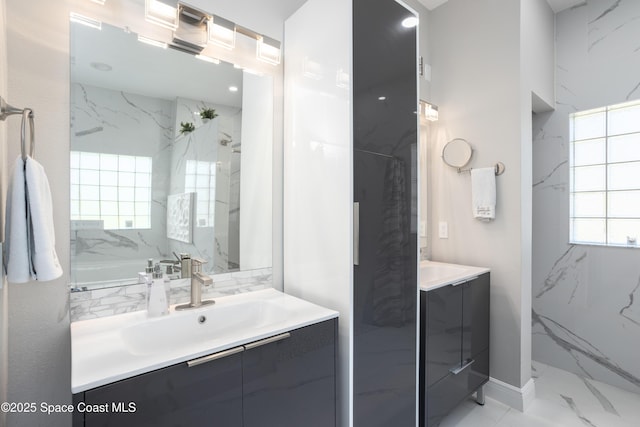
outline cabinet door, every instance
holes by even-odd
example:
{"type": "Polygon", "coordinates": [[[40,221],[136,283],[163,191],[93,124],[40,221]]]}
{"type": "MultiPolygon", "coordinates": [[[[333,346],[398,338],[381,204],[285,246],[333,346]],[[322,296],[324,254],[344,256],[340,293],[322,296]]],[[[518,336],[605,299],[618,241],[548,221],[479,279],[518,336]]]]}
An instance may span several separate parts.
{"type": "Polygon", "coordinates": [[[191,367],[184,363],[155,371],[85,392],[85,404],[90,405],[107,405],[108,412],[85,412],[85,426],[90,427],[106,426],[123,427],[168,427],[183,426],[242,427],[242,352],[214,361],[191,367]],[[117,408],[133,410],[130,412],[118,412],[117,408]],[[135,404],[135,409],[129,406],[130,401],[135,404]]]}
{"type": "Polygon", "coordinates": [[[243,355],[244,408],[244,427],[264,427],[268,426],[287,427],[330,427],[336,424],[335,364],[336,356],[335,338],[338,320],[334,319],[289,332],[290,336],[283,335],[275,342],[264,341],[246,345],[246,350],[243,355]]]}
{"type": "Polygon", "coordinates": [[[485,273],[477,278],[462,285],[463,289],[463,319],[462,361],[472,359],[480,353],[489,348],[489,332],[490,284],[489,273],[485,273]]]}
{"type": "Polygon", "coordinates": [[[462,297],[463,285],[457,286],[447,286],[433,290],[427,292],[427,302],[426,337],[426,387],[429,387],[450,373],[450,369],[459,366],[461,362],[462,325],[462,297]]]}

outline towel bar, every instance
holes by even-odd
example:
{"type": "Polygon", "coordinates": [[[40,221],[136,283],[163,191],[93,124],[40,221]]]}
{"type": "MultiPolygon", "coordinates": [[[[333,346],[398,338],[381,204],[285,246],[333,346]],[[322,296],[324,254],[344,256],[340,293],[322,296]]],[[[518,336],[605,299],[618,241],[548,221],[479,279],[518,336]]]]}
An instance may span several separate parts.
{"type": "Polygon", "coordinates": [[[21,152],[23,160],[25,160],[27,156],[26,151],[26,121],[29,120],[30,140],[29,156],[33,157],[35,149],[35,137],[34,114],[32,109],[28,108],[21,109],[14,107],[9,104],[0,96],[0,121],[4,121],[8,116],[20,114],[22,115],[21,128],[21,152]]]}
{"type": "MultiPolygon", "coordinates": [[[[505,170],[505,165],[501,162],[497,162],[494,166],[495,171],[495,175],[498,176],[503,174],[505,170]]],[[[472,169],[473,168],[468,168],[470,169],[458,169],[458,173],[463,173],[467,172],[470,173],[472,169]]]]}

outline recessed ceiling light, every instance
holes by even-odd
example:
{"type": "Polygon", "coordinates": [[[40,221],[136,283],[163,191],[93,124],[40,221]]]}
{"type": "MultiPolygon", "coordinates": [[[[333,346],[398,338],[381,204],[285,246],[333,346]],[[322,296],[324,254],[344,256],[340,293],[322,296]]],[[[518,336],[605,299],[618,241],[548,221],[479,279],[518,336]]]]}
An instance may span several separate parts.
{"type": "Polygon", "coordinates": [[[228,88],[230,92],[237,92],[239,90],[237,86],[229,86],[229,88],[228,88]]]}
{"type": "Polygon", "coordinates": [[[382,96],[378,97],[378,100],[382,101],[386,100],[386,96],[382,96]]]}
{"type": "Polygon", "coordinates": [[[403,27],[408,28],[412,28],[417,26],[419,21],[417,17],[411,16],[412,17],[405,18],[401,23],[403,27]]]}
{"type": "Polygon", "coordinates": [[[93,68],[99,71],[106,71],[104,72],[111,71],[113,67],[108,64],[100,62],[93,62],[89,65],[93,68]]]}

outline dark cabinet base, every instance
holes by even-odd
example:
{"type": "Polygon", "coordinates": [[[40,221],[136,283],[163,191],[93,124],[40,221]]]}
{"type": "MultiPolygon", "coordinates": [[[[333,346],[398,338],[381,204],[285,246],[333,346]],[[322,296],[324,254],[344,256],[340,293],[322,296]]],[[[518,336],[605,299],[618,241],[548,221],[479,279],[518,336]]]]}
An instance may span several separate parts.
{"type": "Polygon", "coordinates": [[[488,350],[485,350],[474,359],[474,363],[457,375],[450,374],[429,388],[426,393],[426,410],[427,416],[425,425],[430,427],[438,425],[446,415],[462,401],[470,396],[479,388],[487,382],[489,377],[489,365],[488,350]]]}
{"type": "MultiPolygon", "coordinates": [[[[490,280],[488,272],[466,283],[454,286],[450,285],[429,291],[421,291],[420,302],[421,306],[420,359],[420,427],[433,427],[438,425],[449,412],[483,386],[489,380],[489,336],[490,280]]],[[[483,403],[483,395],[481,391],[477,402],[483,403]]]]}
{"type": "Polygon", "coordinates": [[[194,426],[221,427],[301,427],[336,427],[336,361],[337,319],[330,319],[277,336],[276,340],[268,339],[238,347],[239,352],[201,364],[189,366],[185,362],[73,395],[75,409],[86,407],[87,411],[74,411],[73,427],[190,427],[194,426]]]}

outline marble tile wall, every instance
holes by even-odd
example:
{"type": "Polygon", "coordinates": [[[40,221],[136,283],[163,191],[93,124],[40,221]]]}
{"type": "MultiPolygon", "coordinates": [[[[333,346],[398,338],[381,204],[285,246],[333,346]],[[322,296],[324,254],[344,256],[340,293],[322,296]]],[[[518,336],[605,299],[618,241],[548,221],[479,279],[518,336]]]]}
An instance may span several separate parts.
{"type": "MultiPolygon", "coordinates": [[[[76,321],[108,316],[135,311],[145,310],[146,284],[122,286],[81,292],[71,292],[70,297],[70,312],[71,322],[76,321]]],[[[215,298],[240,293],[264,289],[272,286],[272,268],[267,268],[258,270],[242,271],[212,276],[215,284],[203,287],[203,299],[215,298]]],[[[190,279],[171,280],[170,289],[170,304],[180,304],[190,301],[190,279]]]]}
{"type": "Polygon", "coordinates": [[[582,5],[574,7],[556,15],[556,108],[555,112],[535,115],[533,122],[533,295],[532,311],[533,359],[587,377],[640,393],[640,266],[638,249],[575,245],[569,244],[569,113],[640,98],[640,2],[632,0],[588,0],[582,5]]]}
{"type": "MultiPolygon", "coordinates": [[[[71,236],[71,248],[72,264],[77,262],[114,261],[133,258],[142,259],[167,256],[168,248],[166,233],[166,204],[169,175],[164,172],[168,170],[172,148],[174,119],[174,103],[170,101],[96,87],[88,85],[71,84],[71,150],[153,157],[152,189],[151,228],[124,230],[72,229],[71,236]]],[[[76,280],[72,273],[72,283],[76,280]]]]}

